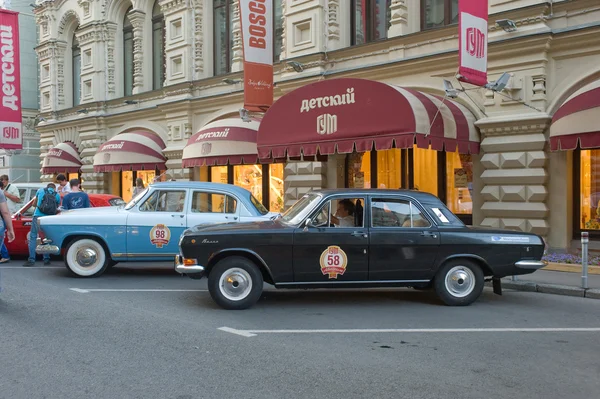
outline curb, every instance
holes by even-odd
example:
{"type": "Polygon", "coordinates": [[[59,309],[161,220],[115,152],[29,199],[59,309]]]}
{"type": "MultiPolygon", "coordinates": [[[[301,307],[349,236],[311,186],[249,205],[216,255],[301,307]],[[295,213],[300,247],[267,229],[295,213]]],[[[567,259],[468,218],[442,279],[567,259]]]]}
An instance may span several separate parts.
{"type": "MultiPolygon", "coordinates": [[[[531,281],[508,281],[502,280],[502,287],[505,289],[509,289],[528,292],[537,292],[541,293],[577,297],[595,299],[600,299],[600,289],[584,289],[580,287],[554,284],[538,283],[531,281]]],[[[490,287],[492,286],[491,282],[486,282],[485,285],[490,287]]]]}
{"type": "MultiPolygon", "coordinates": [[[[578,264],[553,263],[552,263],[548,263],[548,265],[539,270],[555,271],[577,273],[582,273],[582,265],[578,264]]],[[[588,275],[600,275],[600,266],[588,266],[588,275]]]]}

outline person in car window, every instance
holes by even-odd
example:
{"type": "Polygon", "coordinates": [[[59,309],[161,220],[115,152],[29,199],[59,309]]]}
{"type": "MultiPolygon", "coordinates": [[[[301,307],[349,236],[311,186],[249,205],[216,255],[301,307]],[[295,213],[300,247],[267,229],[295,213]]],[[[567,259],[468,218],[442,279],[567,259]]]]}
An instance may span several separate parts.
{"type": "Polygon", "coordinates": [[[62,203],[62,208],[65,210],[79,209],[84,208],[88,208],[91,206],[88,194],[80,190],[80,184],[79,179],[73,178],[75,179],[71,179],[69,183],[72,191],[64,196],[62,203]]]}
{"type": "Polygon", "coordinates": [[[337,206],[337,210],[335,214],[331,216],[331,222],[337,227],[354,227],[354,220],[355,204],[349,199],[344,199],[339,201],[337,206]]]}

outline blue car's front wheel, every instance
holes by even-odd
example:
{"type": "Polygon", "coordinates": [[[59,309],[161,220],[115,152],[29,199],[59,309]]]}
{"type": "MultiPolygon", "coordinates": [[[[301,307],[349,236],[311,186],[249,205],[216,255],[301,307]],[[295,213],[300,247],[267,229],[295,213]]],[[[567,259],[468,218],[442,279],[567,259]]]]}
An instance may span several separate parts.
{"type": "Polygon", "coordinates": [[[95,239],[91,238],[77,238],[68,245],[64,258],[67,269],[76,276],[83,277],[95,277],[101,275],[109,266],[110,259],[103,245],[95,239]]]}

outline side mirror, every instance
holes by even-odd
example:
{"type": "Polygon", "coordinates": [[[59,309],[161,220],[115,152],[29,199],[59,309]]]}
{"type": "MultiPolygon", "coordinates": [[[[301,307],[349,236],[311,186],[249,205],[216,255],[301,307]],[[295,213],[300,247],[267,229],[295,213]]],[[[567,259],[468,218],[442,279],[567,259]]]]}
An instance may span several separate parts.
{"type": "Polygon", "coordinates": [[[309,217],[308,220],[307,218],[304,224],[304,228],[303,230],[304,232],[308,231],[308,227],[315,227],[312,225],[312,221],[309,217]]]}
{"type": "Polygon", "coordinates": [[[20,220],[22,216],[20,213],[16,213],[18,214],[15,214],[15,220],[20,220]]]}

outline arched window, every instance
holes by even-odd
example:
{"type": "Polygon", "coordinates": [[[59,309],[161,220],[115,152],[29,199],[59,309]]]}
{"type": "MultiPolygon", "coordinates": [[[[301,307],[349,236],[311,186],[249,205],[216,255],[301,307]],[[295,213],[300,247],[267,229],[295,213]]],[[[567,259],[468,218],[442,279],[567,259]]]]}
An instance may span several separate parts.
{"type": "Polygon", "coordinates": [[[75,34],[73,34],[72,45],[71,49],[72,51],[72,92],[73,106],[79,105],[81,101],[81,52],[77,38],[75,34]]]}
{"type": "Polygon", "coordinates": [[[125,14],[123,25],[123,57],[124,63],[123,67],[124,77],[123,81],[124,83],[124,96],[128,96],[132,95],[133,87],[133,77],[134,73],[133,60],[133,27],[128,17],[129,12],[133,9],[130,7],[125,14]]]}
{"type": "Polygon", "coordinates": [[[155,2],[152,14],[152,43],[153,59],[152,63],[153,71],[153,88],[154,90],[162,88],[165,78],[165,70],[164,63],[165,59],[164,55],[165,43],[165,27],[164,16],[160,8],[158,0],[155,2]]]}
{"type": "Polygon", "coordinates": [[[231,67],[233,56],[233,11],[235,0],[214,0],[213,7],[214,54],[214,76],[231,72],[231,67]]]}

